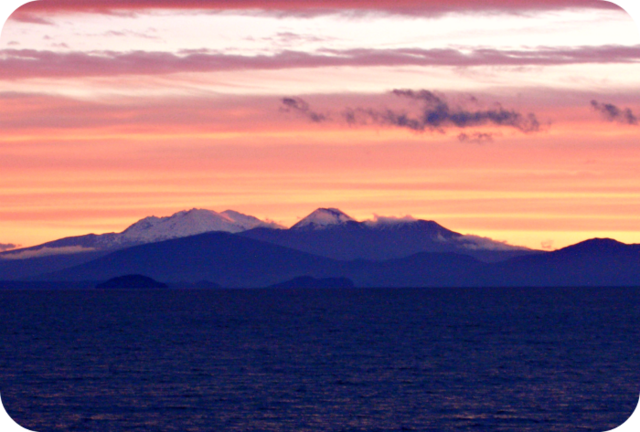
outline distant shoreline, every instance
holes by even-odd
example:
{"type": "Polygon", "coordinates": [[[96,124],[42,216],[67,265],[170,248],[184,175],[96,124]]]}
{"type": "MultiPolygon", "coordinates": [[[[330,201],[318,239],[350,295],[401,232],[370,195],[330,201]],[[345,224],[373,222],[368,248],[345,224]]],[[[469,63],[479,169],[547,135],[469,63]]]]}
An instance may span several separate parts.
{"type": "Polygon", "coordinates": [[[125,288],[95,289],[97,282],[93,281],[70,282],[22,281],[0,281],[0,291],[21,290],[40,290],[44,291],[67,290],[84,290],[97,292],[138,291],[152,292],[209,290],[214,291],[218,290],[231,291],[241,290],[246,291],[259,291],[276,290],[281,291],[294,290],[316,290],[323,291],[360,290],[364,291],[371,290],[429,290],[433,289],[442,290],[490,290],[494,289],[509,290],[522,290],[569,289],[640,289],[640,285],[609,285],[593,286],[589,285],[573,286],[452,286],[448,287],[436,286],[364,287],[355,286],[351,287],[319,287],[315,288],[305,287],[275,287],[271,286],[259,287],[203,287],[188,283],[168,283],[168,288],[155,289],[125,288]]]}

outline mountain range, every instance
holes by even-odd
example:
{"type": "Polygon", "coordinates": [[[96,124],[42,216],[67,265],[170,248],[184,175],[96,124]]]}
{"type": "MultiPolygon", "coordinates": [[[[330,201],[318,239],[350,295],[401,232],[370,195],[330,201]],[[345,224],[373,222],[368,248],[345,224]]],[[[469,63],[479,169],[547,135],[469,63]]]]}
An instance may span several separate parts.
{"type": "Polygon", "coordinates": [[[369,221],[358,222],[336,208],[320,208],[287,229],[271,222],[229,210],[219,213],[210,210],[194,209],[177,213],[169,217],[147,217],[135,223],[122,232],[71,237],[28,248],[0,253],[0,281],[101,281],[128,274],[141,274],[165,283],[182,284],[207,283],[225,287],[252,287],[289,286],[296,281],[333,278],[349,279],[358,287],[432,286],[437,287],[472,286],[599,286],[640,285],[640,245],[628,245],[609,239],[592,239],[551,253],[514,246],[481,237],[456,233],[432,221],[378,217],[369,221]]]}
{"type": "Polygon", "coordinates": [[[166,217],[149,216],[137,221],[120,233],[92,234],[65,238],[49,242],[37,246],[4,252],[0,257],[9,259],[14,258],[40,256],[81,252],[114,250],[135,245],[188,236],[213,231],[221,231],[235,233],[258,227],[277,229],[283,227],[273,222],[265,222],[253,216],[247,215],[231,210],[227,210],[220,213],[210,210],[194,208],[190,210],[181,211],[166,217]]]}

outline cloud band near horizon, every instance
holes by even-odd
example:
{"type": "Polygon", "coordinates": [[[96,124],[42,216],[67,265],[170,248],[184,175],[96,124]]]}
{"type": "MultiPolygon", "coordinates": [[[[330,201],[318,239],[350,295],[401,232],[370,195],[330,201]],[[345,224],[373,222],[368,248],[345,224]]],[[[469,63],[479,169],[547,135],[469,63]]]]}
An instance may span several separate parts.
{"type": "Polygon", "coordinates": [[[342,67],[431,66],[467,67],[474,66],[548,66],[593,63],[603,64],[612,63],[640,63],[640,45],[565,48],[561,49],[544,48],[536,51],[512,50],[478,49],[466,54],[456,49],[405,49],[385,50],[363,49],[314,53],[295,51],[282,51],[272,55],[235,55],[203,51],[186,51],[179,53],[138,51],[126,52],[56,52],[52,51],[7,49],[0,51],[0,79],[55,78],[131,75],[156,75],[186,72],[208,72],[238,70],[271,70],[301,68],[342,67]]]}

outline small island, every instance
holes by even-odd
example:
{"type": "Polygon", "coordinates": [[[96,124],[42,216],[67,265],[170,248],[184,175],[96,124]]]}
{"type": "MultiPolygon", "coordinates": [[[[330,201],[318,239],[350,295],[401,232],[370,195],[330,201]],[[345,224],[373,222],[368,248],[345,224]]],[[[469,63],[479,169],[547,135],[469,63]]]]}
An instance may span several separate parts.
{"type": "Polygon", "coordinates": [[[287,281],[272,285],[268,288],[320,288],[324,289],[329,288],[355,288],[354,284],[350,279],[342,277],[328,278],[321,278],[317,279],[310,276],[300,276],[287,281]]]}
{"type": "Polygon", "coordinates": [[[145,289],[168,288],[168,285],[164,284],[146,276],[135,274],[130,275],[126,275],[113,278],[99,284],[94,288],[98,289],[145,289]]]}

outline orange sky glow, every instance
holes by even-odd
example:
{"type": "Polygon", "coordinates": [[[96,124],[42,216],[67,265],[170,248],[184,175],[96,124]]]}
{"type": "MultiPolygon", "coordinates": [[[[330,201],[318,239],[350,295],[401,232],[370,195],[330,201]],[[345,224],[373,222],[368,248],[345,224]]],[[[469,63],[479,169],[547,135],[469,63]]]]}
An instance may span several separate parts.
{"type": "Polygon", "coordinates": [[[640,33],[631,18],[621,9],[590,1],[544,1],[528,9],[509,2],[452,2],[444,9],[431,2],[377,2],[376,10],[360,2],[260,3],[248,9],[231,2],[174,2],[99,2],[91,9],[79,1],[47,0],[21,7],[5,25],[0,41],[0,244],[34,245],[66,236],[119,231],[147,215],[166,216],[187,208],[232,209],[289,226],[318,207],[337,207],[356,219],[407,215],[436,221],[447,228],[533,248],[559,248],[591,237],[611,237],[627,243],[640,243],[640,33]]]}

